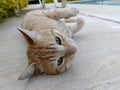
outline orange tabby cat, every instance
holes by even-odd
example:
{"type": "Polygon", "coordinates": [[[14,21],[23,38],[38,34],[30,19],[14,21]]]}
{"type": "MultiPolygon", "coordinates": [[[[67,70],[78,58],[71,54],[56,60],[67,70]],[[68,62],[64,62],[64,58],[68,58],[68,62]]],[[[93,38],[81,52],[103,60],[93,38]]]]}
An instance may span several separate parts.
{"type": "Polygon", "coordinates": [[[66,25],[67,24],[59,19],[63,19],[61,18],[67,19],[71,17],[76,16],[79,12],[77,9],[73,8],[68,8],[66,9],[59,9],[43,11],[33,11],[28,13],[24,18],[22,24],[22,28],[18,28],[18,29],[25,37],[28,42],[27,57],[28,55],[28,65],[18,79],[21,80],[32,76],[37,75],[44,72],[44,73],[49,74],[58,74],[63,72],[67,70],[69,67],[70,62],[74,56],[77,50],[76,46],[73,40],[72,39],[72,35],[77,32],[81,29],[84,23],[85,22],[81,19],[77,19],[77,24],[71,27],[66,25]]]}

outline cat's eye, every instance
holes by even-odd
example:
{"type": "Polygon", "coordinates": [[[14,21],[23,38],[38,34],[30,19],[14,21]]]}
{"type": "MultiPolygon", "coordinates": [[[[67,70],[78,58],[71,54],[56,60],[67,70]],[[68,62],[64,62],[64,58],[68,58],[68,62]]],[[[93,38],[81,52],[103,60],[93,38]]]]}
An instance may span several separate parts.
{"type": "Polygon", "coordinates": [[[59,45],[61,45],[61,39],[59,37],[55,37],[55,42],[59,45]]]}
{"type": "Polygon", "coordinates": [[[57,66],[60,66],[63,62],[63,57],[60,57],[57,62],[57,66]]]}

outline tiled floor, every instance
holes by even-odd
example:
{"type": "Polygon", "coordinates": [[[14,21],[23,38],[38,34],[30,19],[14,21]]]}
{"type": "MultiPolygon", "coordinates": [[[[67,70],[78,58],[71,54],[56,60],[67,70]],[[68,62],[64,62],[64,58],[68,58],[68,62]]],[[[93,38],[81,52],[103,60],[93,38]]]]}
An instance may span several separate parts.
{"type": "MultiPolygon", "coordinates": [[[[80,12],[81,13],[86,15],[82,15],[80,14],[76,17],[81,17],[85,19],[85,24],[82,30],[74,36],[74,40],[75,40],[79,48],[79,49],[75,58],[72,63],[72,65],[68,71],[62,74],[54,76],[48,75],[43,75],[32,78],[28,80],[18,81],[17,79],[20,74],[25,67],[27,63],[26,53],[25,55],[27,45],[23,36],[16,29],[16,27],[19,27],[23,16],[19,17],[15,17],[11,18],[5,22],[0,24],[0,78],[0,90],[120,90],[120,36],[120,11],[120,7],[110,6],[106,6],[74,5],[67,5],[67,7],[74,7],[79,8],[80,12]],[[114,22],[113,21],[118,21],[118,23],[114,22]],[[105,19],[101,19],[101,18],[105,18],[105,19]],[[110,19],[108,20],[104,20],[106,19],[110,19]]],[[[52,8],[54,8],[53,5],[49,5],[48,4],[47,9],[52,8]]],[[[38,9],[39,7],[38,5],[36,9],[38,9]]],[[[30,7],[31,10],[34,7],[30,7]]]]}

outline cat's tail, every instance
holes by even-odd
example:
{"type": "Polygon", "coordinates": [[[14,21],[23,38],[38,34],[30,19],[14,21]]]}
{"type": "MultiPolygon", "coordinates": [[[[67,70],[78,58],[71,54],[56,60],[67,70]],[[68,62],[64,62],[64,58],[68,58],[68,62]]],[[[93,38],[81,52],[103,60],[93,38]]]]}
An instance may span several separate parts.
{"type": "Polygon", "coordinates": [[[80,32],[80,30],[84,25],[85,22],[84,21],[82,18],[76,18],[78,19],[74,18],[69,18],[71,19],[64,19],[63,21],[67,23],[76,23],[76,24],[72,26],[68,26],[71,28],[72,34],[74,34],[78,32],[79,30],[80,32]]]}
{"type": "Polygon", "coordinates": [[[76,25],[72,26],[71,29],[73,34],[77,33],[79,31],[83,28],[85,22],[84,19],[80,18],[79,17],[76,21],[76,25]]]}

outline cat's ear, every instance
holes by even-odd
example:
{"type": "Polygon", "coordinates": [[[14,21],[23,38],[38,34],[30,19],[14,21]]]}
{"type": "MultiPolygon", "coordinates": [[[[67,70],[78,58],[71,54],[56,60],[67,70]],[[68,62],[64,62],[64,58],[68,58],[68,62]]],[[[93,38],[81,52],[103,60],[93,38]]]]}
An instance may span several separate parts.
{"type": "Polygon", "coordinates": [[[18,80],[21,80],[32,77],[32,76],[42,73],[43,71],[41,67],[35,64],[31,64],[27,66],[19,77],[18,80]]]}
{"type": "Polygon", "coordinates": [[[34,72],[34,68],[35,69],[33,65],[29,65],[29,66],[25,68],[21,75],[19,76],[18,80],[22,80],[28,78],[32,76],[34,72]]]}
{"type": "Polygon", "coordinates": [[[28,42],[28,43],[32,44],[30,43],[34,43],[36,35],[37,35],[37,32],[30,31],[22,28],[18,28],[17,26],[17,28],[24,36],[28,42]]]}

